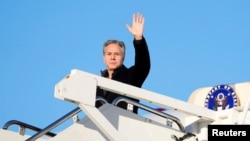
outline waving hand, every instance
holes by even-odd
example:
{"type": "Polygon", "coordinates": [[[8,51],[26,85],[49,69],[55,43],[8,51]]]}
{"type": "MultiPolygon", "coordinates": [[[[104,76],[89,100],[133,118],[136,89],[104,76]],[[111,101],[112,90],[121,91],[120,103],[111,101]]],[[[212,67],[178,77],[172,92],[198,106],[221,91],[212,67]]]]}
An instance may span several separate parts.
{"type": "Polygon", "coordinates": [[[132,22],[132,26],[131,26],[127,24],[126,25],[127,29],[129,30],[136,40],[138,40],[142,39],[143,34],[144,22],[144,18],[142,14],[138,13],[134,14],[133,13],[132,22]]]}

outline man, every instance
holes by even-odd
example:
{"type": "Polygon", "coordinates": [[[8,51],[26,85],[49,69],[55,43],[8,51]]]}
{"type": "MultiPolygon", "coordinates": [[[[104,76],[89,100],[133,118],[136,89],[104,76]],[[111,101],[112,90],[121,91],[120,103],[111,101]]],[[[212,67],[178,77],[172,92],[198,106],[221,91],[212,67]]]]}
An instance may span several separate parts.
{"type": "MultiPolygon", "coordinates": [[[[141,87],[143,83],[148,75],[150,70],[150,57],[147,44],[145,39],[143,35],[144,22],[144,18],[142,14],[138,13],[133,14],[132,21],[132,26],[126,24],[127,28],[134,38],[133,43],[135,50],[135,60],[134,65],[128,68],[123,64],[125,57],[125,45],[122,41],[114,40],[109,40],[104,43],[103,48],[103,57],[106,68],[105,70],[101,72],[101,76],[114,80],[128,84],[138,87],[141,87]]],[[[116,98],[120,96],[120,95],[111,92],[98,89],[97,92],[97,96],[103,97],[105,99],[110,103],[116,98]]],[[[127,110],[131,110],[135,113],[138,113],[138,107],[132,105],[132,110],[128,104],[124,102],[120,102],[117,106],[127,110]]],[[[129,98],[137,102],[140,101],[135,99],[129,98]]],[[[101,106],[97,102],[96,107],[101,106]]]]}

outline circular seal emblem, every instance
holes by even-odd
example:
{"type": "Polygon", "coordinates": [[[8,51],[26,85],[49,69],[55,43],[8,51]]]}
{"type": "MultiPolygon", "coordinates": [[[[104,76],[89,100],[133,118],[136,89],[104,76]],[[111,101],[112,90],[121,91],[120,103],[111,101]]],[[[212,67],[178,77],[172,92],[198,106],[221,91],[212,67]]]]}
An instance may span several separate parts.
{"type": "Polygon", "coordinates": [[[214,86],[209,92],[206,98],[205,103],[205,107],[207,107],[209,109],[217,111],[221,110],[230,109],[230,108],[238,106],[239,102],[237,96],[234,91],[233,88],[228,85],[216,85],[218,86],[214,86]]]}

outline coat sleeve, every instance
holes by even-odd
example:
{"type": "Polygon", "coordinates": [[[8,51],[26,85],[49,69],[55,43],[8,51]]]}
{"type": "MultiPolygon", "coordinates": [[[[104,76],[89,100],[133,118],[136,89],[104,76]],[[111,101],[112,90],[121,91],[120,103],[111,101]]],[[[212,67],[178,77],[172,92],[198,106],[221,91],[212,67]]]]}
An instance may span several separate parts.
{"type": "Polygon", "coordinates": [[[148,46],[144,37],[140,40],[134,40],[133,42],[135,50],[135,62],[133,68],[133,82],[135,86],[141,87],[141,86],[147,77],[149,73],[151,64],[150,63],[150,56],[148,46]]]}

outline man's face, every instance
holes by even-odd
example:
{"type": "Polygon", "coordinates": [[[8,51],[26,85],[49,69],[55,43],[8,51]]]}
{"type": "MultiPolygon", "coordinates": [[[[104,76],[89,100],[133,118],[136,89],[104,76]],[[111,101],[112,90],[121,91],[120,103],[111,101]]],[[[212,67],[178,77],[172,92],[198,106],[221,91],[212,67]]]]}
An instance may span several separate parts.
{"type": "Polygon", "coordinates": [[[112,71],[119,67],[123,64],[124,57],[122,52],[122,48],[117,44],[113,43],[106,46],[104,56],[104,63],[105,63],[108,70],[112,70],[112,71]]]}

